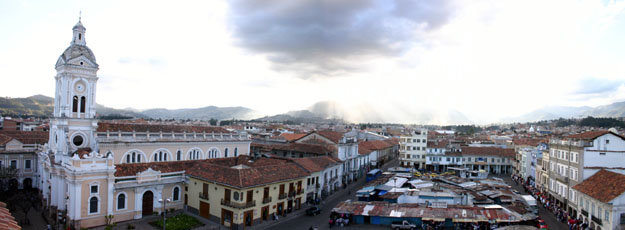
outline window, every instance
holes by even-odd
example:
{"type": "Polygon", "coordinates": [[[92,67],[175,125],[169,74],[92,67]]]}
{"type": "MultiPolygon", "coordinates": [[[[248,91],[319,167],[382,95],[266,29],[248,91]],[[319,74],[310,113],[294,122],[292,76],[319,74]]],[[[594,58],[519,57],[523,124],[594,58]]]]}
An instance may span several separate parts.
{"type": "Polygon", "coordinates": [[[72,108],[72,112],[78,112],[78,98],[79,97],[75,96],[73,98],[72,108]]]}
{"type": "Polygon", "coordinates": [[[120,210],[125,209],[126,198],[125,194],[122,193],[118,195],[117,202],[117,209],[120,210]]]}
{"type": "Polygon", "coordinates": [[[173,200],[174,201],[178,201],[180,197],[180,191],[179,187],[175,187],[173,191],[173,196],[172,194],[173,200]]]}
{"type": "Polygon", "coordinates": [[[609,144],[609,141],[611,140],[607,139],[605,140],[605,144],[609,144]]]}
{"type": "Polygon", "coordinates": [[[228,148],[225,148],[224,153],[224,155],[228,155],[228,148]]]}
{"type": "Polygon", "coordinates": [[[90,189],[90,193],[95,194],[93,193],[98,193],[98,185],[91,185],[90,189]]]}
{"type": "Polygon", "coordinates": [[[610,215],[608,210],[605,210],[604,218],[606,222],[609,222],[609,218],[610,220],[609,215],[610,215]]]}
{"type": "Polygon", "coordinates": [[[625,224],[625,213],[621,213],[620,216],[620,224],[623,225],[625,224]]]}
{"type": "Polygon", "coordinates": [[[158,161],[158,156],[156,153],[154,156],[154,160],[155,162],[158,161]]]}
{"type": "Polygon", "coordinates": [[[15,169],[17,168],[17,160],[11,160],[10,163],[10,168],[15,169]]]}
{"type": "Polygon", "coordinates": [[[602,156],[607,154],[605,152],[601,152],[600,154],[599,152],[599,155],[603,155],[602,156]]]}
{"type": "Polygon", "coordinates": [[[81,100],[80,111],[81,113],[85,113],[86,98],[83,96],[82,95],[81,100]]]}
{"type": "Polygon", "coordinates": [[[189,151],[189,159],[192,160],[196,160],[200,159],[200,150],[196,149],[193,149],[189,151]]]}
{"type": "Polygon", "coordinates": [[[598,207],[598,210],[597,215],[598,219],[601,219],[603,211],[601,207],[598,207]]]}
{"type": "Polygon", "coordinates": [[[236,146],[234,150],[234,155],[235,157],[238,156],[238,149],[236,146]]]}
{"type": "Polygon", "coordinates": [[[89,212],[90,214],[99,212],[98,211],[98,198],[96,197],[91,197],[89,201],[89,212]]]}
{"type": "Polygon", "coordinates": [[[176,156],[176,160],[180,161],[181,159],[181,152],[182,151],[178,150],[176,156]]]}
{"type": "Polygon", "coordinates": [[[31,161],[32,160],[29,159],[25,160],[25,167],[23,168],[27,169],[31,169],[31,161]]]}

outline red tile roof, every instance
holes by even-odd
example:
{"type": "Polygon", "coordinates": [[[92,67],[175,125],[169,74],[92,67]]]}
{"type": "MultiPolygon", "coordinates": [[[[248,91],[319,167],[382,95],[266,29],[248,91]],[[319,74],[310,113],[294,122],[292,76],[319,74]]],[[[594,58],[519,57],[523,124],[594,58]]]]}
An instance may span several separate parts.
{"type": "Polygon", "coordinates": [[[6,135],[16,139],[24,144],[40,144],[42,145],[48,142],[49,132],[45,131],[10,131],[6,130],[8,131],[0,131],[0,134],[6,135]]]}
{"type": "Polygon", "coordinates": [[[565,138],[574,139],[589,140],[593,140],[603,135],[610,133],[619,137],[625,140],[625,137],[619,135],[606,130],[592,130],[594,131],[589,131],[577,134],[569,135],[565,138]]]}
{"type": "Polygon", "coordinates": [[[441,140],[439,141],[428,141],[427,144],[427,148],[438,148],[442,149],[447,147],[448,141],[446,140],[441,140]]]}
{"type": "Polygon", "coordinates": [[[332,146],[321,144],[298,143],[294,143],[276,144],[270,144],[252,143],[251,146],[261,148],[261,150],[265,152],[282,151],[289,151],[321,155],[326,155],[334,152],[332,146]]]}
{"type": "Polygon", "coordinates": [[[8,143],[9,142],[15,138],[13,138],[11,137],[6,135],[0,134],[0,145],[4,145],[8,143]]]}
{"type": "Polygon", "coordinates": [[[602,169],[598,172],[581,183],[572,187],[581,192],[602,202],[607,203],[611,201],[621,195],[625,192],[625,175],[617,173],[602,169]]]}
{"type": "Polygon", "coordinates": [[[301,138],[307,135],[308,134],[302,133],[283,133],[279,135],[284,138],[286,140],[290,142],[301,138]]]}
{"type": "Polygon", "coordinates": [[[333,142],[338,144],[342,138],[343,137],[343,133],[338,132],[329,130],[324,130],[322,131],[317,131],[318,134],[332,141],[333,142]]]}
{"type": "Polygon", "coordinates": [[[199,179],[217,183],[237,188],[253,187],[281,181],[295,179],[308,176],[308,172],[303,168],[291,161],[285,159],[275,158],[259,158],[255,160],[248,156],[242,155],[238,157],[189,161],[161,162],[142,163],[132,164],[122,164],[116,165],[115,177],[128,176],[134,176],[138,173],[146,170],[150,168],[161,173],[185,171],[185,174],[199,179]]]}
{"type": "Polygon", "coordinates": [[[463,155],[469,155],[488,156],[492,156],[511,157],[515,157],[515,150],[513,149],[507,149],[495,147],[470,147],[466,146],[468,147],[461,147],[462,156],[463,155]]]}
{"type": "Polygon", "coordinates": [[[201,133],[205,132],[208,133],[231,133],[231,132],[221,127],[205,126],[178,125],[162,124],[131,123],[126,122],[112,123],[114,122],[99,122],[97,130],[99,132],[107,132],[105,131],[115,132],[119,131],[126,132],[130,132],[134,131],[139,132],[147,132],[145,131],[154,132],[175,132],[180,133],[184,132],[189,133],[194,133],[192,132],[201,133]]]}
{"type": "Polygon", "coordinates": [[[0,229],[7,230],[18,230],[22,228],[18,225],[18,224],[15,219],[11,214],[9,210],[9,209],[6,208],[6,204],[2,202],[0,202],[0,229]]]}
{"type": "Polygon", "coordinates": [[[368,154],[372,152],[373,151],[386,149],[391,148],[395,145],[393,140],[375,140],[371,141],[362,141],[358,143],[358,150],[359,154],[363,155],[364,154],[368,154]]]}

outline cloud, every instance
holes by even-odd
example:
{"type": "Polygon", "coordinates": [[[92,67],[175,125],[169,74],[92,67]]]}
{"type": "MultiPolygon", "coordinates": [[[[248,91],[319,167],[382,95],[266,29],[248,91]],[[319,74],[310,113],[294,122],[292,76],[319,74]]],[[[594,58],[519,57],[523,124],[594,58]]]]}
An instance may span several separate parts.
{"type": "Polygon", "coordinates": [[[447,23],[454,11],[453,4],[448,0],[427,1],[385,0],[304,0],[300,1],[278,0],[233,0],[230,5],[229,20],[237,45],[253,52],[266,55],[276,71],[293,71],[301,78],[322,77],[335,76],[366,69],[361,63],[379,56],[398,56],[416,44],[422,35],[447,23]]]}
{"type": "Polygon", "coordinates": [[[621,80],[615,80],[595,78],[590,77],[582,79],[578,83],[578,87],[573,92],[573,94],[586,96],[597,95],[603,95],[613,93],[619,89],[619,88],[625,84],[625,81],[621,80]]]}

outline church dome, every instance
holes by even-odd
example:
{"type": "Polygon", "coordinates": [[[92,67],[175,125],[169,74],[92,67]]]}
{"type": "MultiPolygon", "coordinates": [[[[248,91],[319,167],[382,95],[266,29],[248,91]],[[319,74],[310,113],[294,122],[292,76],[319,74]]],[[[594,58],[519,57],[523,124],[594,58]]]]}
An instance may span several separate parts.
{"type": "Polygon", "coordinates": [[[87,59],[97,65],[95,57],[92,51],[86,46],[82,45],[72,44],[63,52],[59,58],[62,62],[63,63],[67,63],[69,60],[82,56],[86,57],[87,59]]]}

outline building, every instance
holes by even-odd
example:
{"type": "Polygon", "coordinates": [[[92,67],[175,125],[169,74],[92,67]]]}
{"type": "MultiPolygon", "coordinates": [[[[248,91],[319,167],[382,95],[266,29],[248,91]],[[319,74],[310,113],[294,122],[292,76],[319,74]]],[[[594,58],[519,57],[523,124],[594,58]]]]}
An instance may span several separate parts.
{"type": "Polygon", "coordinates": [[[240,156],[236,158],[214,159],[196,162],[186,172],[189,177],[188,188],[188,210],[201,216],[235,229],[241,229],[255,225],[263,221],[271,221],[273,215],[284,215],[300,208],[302,203],[306,198],[306,181],[309,173],[304,169],[289,159],[265,158],[253,158],[246,156],[240,156]]]}
{"type": "Polygon", "coordinates": [[[48,138],[48,132],[26,131],[2,131],[0,134],[0,168],[11,168],[16,169],[17,177],[13,178],[8,181],[8,187],[2,189],[20,189],[39,188],[39,184],[33,182],[38,181],[39,174],[37,166],[38,164],[37,152],[41,151],[48,138]]]}
{"type": "Polygon", "coordinates": [[[181,195],[188,182],[185,173],[192,165],[186,162],[200,161],[205,159],[222,158],[230,159],[249,154],[251,141],[246,133],[231,132],[219,127],[180,125],[153,124],[145,122],[99,122],[96,118],[96,102],[95,93],[98,79],[97,72],[99,68],[93,53],[86,45],[85,28],[80,21],[72,28],[73,36],[70,45],[57,60],[55,67],[57,74],[55,78],[56,85],[53,116],[50,120],[48,140],[42,151],[38,153],[37,170],[40,174],[36,183],[40,184],[45,208],[51,217],[61,216],[61,222],[77,228],[87,228],[107,224],[105,216],[114,215],[113,222],[139,219],[163,208],[164,204],[158,201],[169,198],[173,202],[166,207],[180,209],[185,206],[181,195]]]}
{"type": "Polygon", "coordinates": [[[314,201],[326,197],[333,192],[340,188],[342,176],[342,162],[334,157],[326,156],[320,156],[322,157],[298,158],[291,159],[292,161],[304,168],[309,174],[306,179],[306,188],[305,192],[306,196],[306,201],[314,201]]]}
{"type": "Polygon", "coordinates": [[[399,143],[400,143],[399,154],[400,166],[405,167],[410,167],[418,169],[421,169],[425,167],[425,162],[427,142],[427,133],[428,131],[424,129],[414,130],[408,132],[401,135],[399,143]]]}
{"type": "Polygon", "coordinates": [[[551,138],[549,144],[550,148],[549,153],[549,196],[555,203],[569,212],[576,216],[578,208],[574,202],[568,202],[571,200],[576,200],[577,194],[570,188],[588,178],[601,169],[611,169],[620,170],[625,164],[625,138],[613,132],[605,130],[596,130],[570,135],[560,138],[551,138]]]}
{"type": "Polygon", "coordinates": [[[578,194],[577,200],[572,200],[571,203],[575,203],[576,211],[580,220],[589,224],[590,229],[608,229],[612,230],[621,229],[625,229],[625,175],[618,173],[602,169],[582,182],[572,187],[572,191],[578,194]]]}
{"type": "Polygon", "coordinates": [[[393,139],[385,139],[382,140],[359,141],[358,148],[359,154],[364,155],[368,155],[369,161],[371,167],[379,167],[385,163],[392,159],[395,154],[395,150],[399,144],[393,139]]]}
{"type": "Polygon", "coordinates": [[[363,156],[358,153],[358,141],[355,137],[347,136],[343,133],[334,131],[325,130],[321,131],[314,131],[294,141],[297,143],[305,143],[326,145],[334,150],[332,155],[337,158],[343,163],[342,182],[345,183],[350,183],[365,174],[365,166],[369,164],[369,160],[368,156],[363,156]]]}

